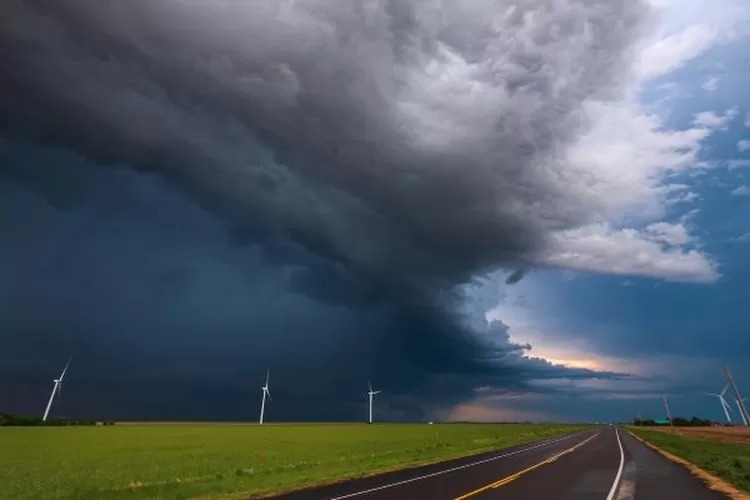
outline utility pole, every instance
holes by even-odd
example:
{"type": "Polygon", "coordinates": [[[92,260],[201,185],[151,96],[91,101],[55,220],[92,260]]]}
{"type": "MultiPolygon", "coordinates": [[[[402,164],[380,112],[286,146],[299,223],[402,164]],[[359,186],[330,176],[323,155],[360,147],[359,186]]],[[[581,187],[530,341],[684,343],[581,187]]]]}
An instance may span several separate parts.
{"type": "Polygon", "coordinates": [[[725,366],[725,370],[729,381],[733,389],[737,403],[738,409],[746,425],[750,424],[750,414],[749,414],[742,397],[738,389],[735,381],[731,372],[727,366],[725,366]]]}

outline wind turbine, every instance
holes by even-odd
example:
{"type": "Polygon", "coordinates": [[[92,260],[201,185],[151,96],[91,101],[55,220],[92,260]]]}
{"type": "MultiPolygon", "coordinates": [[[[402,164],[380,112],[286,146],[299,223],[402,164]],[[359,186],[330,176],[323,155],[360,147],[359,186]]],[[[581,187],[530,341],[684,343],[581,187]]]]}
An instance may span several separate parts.
{"type": "Polygon", "coordinates": [[[738,409],[739,413],[744,425],[749,425],[750,416],[744,403],[744,399],[741,395],[734,378],[731,372],[727,366],[725,366],[726,375],[727,375],[728,382],[731,386],[735,395],[735,399],[738,409]]]}
{"type": "Polygon", "coordinates": [[[262,388],[262,401],[260,413],[259,424],[263,425],[264,421],[264,414],[266,398],[271,399],[269,388],[270,368],[267,373],[265,384],[262,388]]]}
{"type": "Polygon", "coordinates": [[[729,388],[729,382],[727,382],[723,389],[720,393],[704,393],[704,394],[716,397],[719,399],[721,405],[726,417],[728,423],[732,423],[730,415],[731,408],[724,397],[724,396],[729,388]]]}
{"type": "Polygon", "coordinates": [[[666,413],[670,426],[674,426],[673,425],[671,414],[667,400],[666,396],[663,396],[663,401],[666,412],[666,413]]]}
{"type": "Polygon", "coordinates": [[[373,391],[370,381],[368,379],[368,383],[369,409],[369,415],[368,424],[372,424],[373,420],[372,416],[373,410],[373,399],[374,395],[378,394],[382,391],[378,390],[379,391],[373,391]]]}
{"type": "Polygon", "coordinates": [[[69,365],[72,358],[70,358],[60,376],[58,379],[54,379],[54,386],[47,405],[43,416],[41,421],[46,421],[52,405],[55,395],[59,396],[64,378],[69,365]]]}

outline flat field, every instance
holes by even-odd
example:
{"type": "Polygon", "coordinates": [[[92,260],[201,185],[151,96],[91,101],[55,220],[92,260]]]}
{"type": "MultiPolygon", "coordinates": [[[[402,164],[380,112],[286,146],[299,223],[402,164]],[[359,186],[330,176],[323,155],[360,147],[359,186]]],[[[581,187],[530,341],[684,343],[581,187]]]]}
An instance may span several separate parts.
{"type": "Polygon", "coordinates": [[[665,428],[654,429],[648,428],[628,427],[631,432],[662,449],[688,461],[702,469],[721,478],[742,490],[750,493],[750,447],[740,440],[744,430],[733,430],[741,428],[712,428],[711,435],[707,437],[698,431],[701,429],[705,432],[708,428],[697,428],[688,430],[687,428],[675,428],[674,432],[665,428]],[[721,440],[715,437],[721,435],[721,440]]]}
{"type": "Polygon", "coordinates": [[[494,424],[329,424],[219,425],[212,424],[158,425],[151,424],[92,427],[0,427],[0,499],[174,498],[240,498],[354,477],[537,440],[575,431],[582,427],[559,425],[494,424]]]}
{"type": "Polygon", "coordinates": [[[649,427],[646,429],[664,431],[676,433],[687,437],[704,438],[726,443],[745,444],[750,446],[750,426],[736,426],[730,427],[719,426],[715,427],[676,427],[672,429],[665,427],[649,427]]]}

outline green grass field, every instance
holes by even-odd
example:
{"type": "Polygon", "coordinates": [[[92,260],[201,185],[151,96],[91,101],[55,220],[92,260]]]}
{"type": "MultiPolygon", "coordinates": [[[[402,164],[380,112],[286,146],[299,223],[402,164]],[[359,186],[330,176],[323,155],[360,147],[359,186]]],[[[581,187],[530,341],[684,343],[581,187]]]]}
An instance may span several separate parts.
{"type": "Polygon", "coordinates": [[[747,444],[736,444],[719,442],[714,440],[682,436],[663,431],[644,430],[633,427],[628,428],[634,434],[666,451],[686,460],[706,471],[725,480],[742,490],[750,492],[750,450],[747,444]]]}
{"type": "Polygon", "coordinates": [[[536,440],[578,430],[572,426],[509,424],[379,424],[374,425],[344,424],[240,426],[191,424],[187,425],[117,425],[109,427],[0,427],[0,499],[22,499],[155,498],[226,497],[256,495],[432,461],[536,440]]]}

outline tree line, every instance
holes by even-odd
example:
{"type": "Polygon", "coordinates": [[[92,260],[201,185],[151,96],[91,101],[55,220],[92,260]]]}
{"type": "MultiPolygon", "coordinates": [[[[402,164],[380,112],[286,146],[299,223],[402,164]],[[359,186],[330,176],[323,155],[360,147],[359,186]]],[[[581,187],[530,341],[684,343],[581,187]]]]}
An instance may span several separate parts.
{"type": "MultiPolygon", "coordinates": [[[[671,424],[674,426],[702,426],[721,425],[709,420],[694,416],[689,419],[681,417],[677,417],[673,418],[671,424]]],[[[670,425],[668,419],[660,420],[635,418],[633,421],[633,425],[638,426],[647,426],[670,425]]]]}
{"type": "Polygon", "coordinates": [[[8,414],[4,413],[0,413],[0,426],[68,426],[91,425],[113,425],[114,421],[81,420],[69,419],[50,419],[43,421],[40,417],[8,414]]]}

